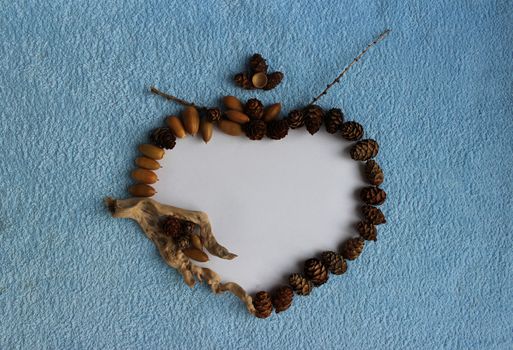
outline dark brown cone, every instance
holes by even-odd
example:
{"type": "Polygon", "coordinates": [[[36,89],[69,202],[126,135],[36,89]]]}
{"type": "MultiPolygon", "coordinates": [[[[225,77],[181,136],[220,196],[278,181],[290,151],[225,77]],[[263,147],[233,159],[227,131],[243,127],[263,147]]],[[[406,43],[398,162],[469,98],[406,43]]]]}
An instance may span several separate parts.
{"type": "Polygon", "coordinates": [[[375,186],[378,186],[382,184],[384,180],[384,175],[382,170],[378,163],[374,160],[371,159],[366,162],[364,170],[364,174],[367,181],[371,184],[375,186]]]}
{"type": "Polygon", "coordinates": [[[368,186],[370,187],[364,187],[360,192],[360,196],[361,198],[365,204],[374,205],[380,205],[384,203],[386,199],[386,192],[380,188],[376,187],[368,186]]]}
{"type": "Polygon", "coordinates": [[[267,128],[266,123],[262,120],[254,119],[256,120],[251,120],[247,123],[243,125],[243,128],[246,135],[249,139],[254,140],[260,140],[265,136],[267,128]]]}
{"type": "Polygon", "coordinates": [[[249,78],[246,73],[239,73],[234,76],[234,81],[236,85],[245,89],[253,89],[253,86],[250,79],[249,78]]]}
{"type": "Polygon", "coordinates": [[[309,295],[312,289],[312,284],[307,278],[300,274],[296,273],[290,275],[288,280],[289,284],[296,294],[300,295],[305,296],[309,295]]]}
{"type": "Polygon", "coordinates": [[[369,139],[359,141],[351,148],[350,153],[352,159],[359,161],[365,161],[376,156],[379,150],[379,145],[375,140],[369,139]]]}
{"type": "Polygon", "coordinates": [[[362,238],[353,238],[344,242],[341,252],[342,255],[345,259],[352,260],[356,259],[361,253],[363,250],[365,242],[362,238]]]}
{"type": "Polygon", "coordinates": [[[256,73],[262,72],[267,73],[268,66],[265,59],[259,54],[258,53],[253,55],[252,55],[249,61],[249,66],[253,74],[256,73]]]}
{"type": "Polygon", "coordinates": [[[370,223],[374,225],[377,225],[386,223],[386,219],[384,215],[380,209],[369,205],[364,205],[361,207],[361,211],[365,220],[370,223]]]}
{"type": "Polygon", "coordinates": [[[288,124],[291,129],[296,129],[302,127],[304,124],[304,119],[303,112],[300,110],[292,110],[288,115],[286,119],[288,124]]]}
{"type": "Polygon", "coordinates": [[[293,298],[293,291],[290,287],[286,286],[282,286],[277,289],[273,294],[272,299],[272,303],[277,314],[278,313],[286,310],[291,306],[293,298]]]}
{"type": "Polygon", "coordinates": [[[319,286],[325,283],[328,279],[328,272],[325,267],[321,262],[321,261],[315,258],[311,258],[305,262],[304,271],[306,277],[312,282],[314,286],[319,286]]]}
{"type": "Polygon", "coordinates": [[[163,221],[161,226],[162,230],[162,231],[166,236],[173,237],[173,238],[178,237],[181,233],[181,220],[178,219],[172,216],[166,216],[163,221]]]}
{"type": "Polygon", "coordinates": [[[364,131],[362,125],[358,123],[353,121],[348,121],[350,122],[346,122],[341,125],[341,133],[342,137],[349,141],[355,141],[360,140],[363,136],[364,131]]]}
{"type": "Polygon", "coordinates": [[[368,240],[376,241],[377,239],[377,230],[375,226],[373,224],[361,221],[356,224],[356,228],[363,239],[368,240]]]}
{"type": "Polygon", "coordinates": [[[306,127],[309,133],[313,135],[319,130],[322,124],[324,116],[324,112],[319,106],[313,105],[308,105],[303,111],[304,119],[306,127]]]}
{"type": "Polygon", "coordinates": [[[346,272],[347,268],[347,264],[341,255],[335,252],[331,251],[326,251],[321,254],[321,260],[325,267],[332,273],[336,275],[340,275],[346,272]]]}
{"type": "Polygon", "coordinates": [[[191,243],[190,238],[190,236],[182,234],[175,238],[174,239],[176,246],[180,251],[189,247],[191,243]]]}
{"type": "Polygon", "coordinates": [[[181,224],[181,233],[184,234],[188,235],[193,234],[194,231],[196,227],[196,224],[190,221],[182,221],[181,224]]]}
{"type": "Polygon", "coordinates": [[[335,108],[329,110],[326,114],[324,118],[325,128],[326,126],[326,131],[331,134],[335,134],[340,128],[343,122],[344,117],[342,112],[341,109],[335,108]]]}
{"type": "Polygon", "coordinates": [[[150,136],[150,141],[155,145],[162,148],[169,149],[173,149],[176,144],[176,137],[170,129],[166,127],[161,127],[153,130],[150,136]]]}
{"type": "Polygon", "coordinates": [[[255,316],[259,318],[266,318],[270,316],[273,308],[271,299],[270,294],[264,291],[261,291],[257,293],[256,294],[253,299],[253,304],[255,308],[256,312],[255,316]]]}
{"type": "Polygon", "coordinates": [[[245,113],[252,119],[261,119],[263,115],[264,109],[263,105],[261,101],[255,98],[252,98],[247,101],[244,107],[245,113]]]}
{"type": "Polygon", "coordinates": [[[207,120],[208,121],[212,123],[218,122],[221,118],[222,114],[221,110],[218,108],[207,108],[205,116],[207,120]]]}
{"type": "Polygon", "coordinates": [[[283,80],[284,74],[281,72],[277,71],[269,74],[267,74],[267,83],[263,89],[264,90],[271,90],[278,86],[281,82],[283,80]]]}
{"type": "Polygon", "coordinates": [[[272,139],[277,140],[284,138],[288,133],[288,124],[286,120],[282,119],[275,119],[277,120],[273,120],[267,124],[267,136],[272,139]]]}

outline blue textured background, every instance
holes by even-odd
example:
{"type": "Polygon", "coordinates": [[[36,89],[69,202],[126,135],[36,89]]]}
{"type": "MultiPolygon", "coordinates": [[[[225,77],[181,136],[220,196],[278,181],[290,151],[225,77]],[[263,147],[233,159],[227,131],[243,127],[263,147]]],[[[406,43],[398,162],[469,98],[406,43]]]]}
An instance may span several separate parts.
{"type": "Polygon", "coordinates": [[[355,1],[283,2],[217,1],[203,2],[65,1],[32,2],[4,0],[1,5],[0,80],[0,157],[0,348],[90,348],[289,349],[293,348],[348,349],[513,349],[513,146],[512,95],[513,3],[509,1],[355,1]],[[202,285],[188,290],[177,273],[167,267],[133,221],[110,219],[101,202],[105,195],[124,197],[136,145],[176,107],[147,94],[150,83],[192,100],[212,105],[222,94],[255,95],[235,89],[229,77],[240,69],[248,54],[260,51],[276,69],[286,72],[285,83],[271,93],[255,93],[265,101],[282,100],[289,109],[314,95],[373,37],[388,26],[394,32],[322,100],[321,106],[342,106],[349,118],[360,120],[383,147],[379,158],[386,171],[390,202],[384,207],[390,223],[381,229],[378,243],[369,245],[360,259],[350,264],[348,273],[317,290],[314,297],[298,299],[292,310],[264,321],[252,318],[234,296],[214,296],[202,285]]]}

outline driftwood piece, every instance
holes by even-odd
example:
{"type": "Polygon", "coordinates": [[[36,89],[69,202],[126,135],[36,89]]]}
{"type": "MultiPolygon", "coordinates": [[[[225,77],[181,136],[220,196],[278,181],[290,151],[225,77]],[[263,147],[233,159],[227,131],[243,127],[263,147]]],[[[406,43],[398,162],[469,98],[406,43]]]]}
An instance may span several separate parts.
{"type": "Polygon", "coordinates": [[[182,220],[187,220],[199,225],[201,237],[208,252],[223,259],[232,259],[237,256],[230,252],[216,241],[208,216],[205,212],[188,210],[163,204],[148,198],[133,198],[118,200],[108,197],[104,201],[113,217],[134,219],[140,226],[148,238],[154,242],[161,256],[168,265],[176,269],[183,277],[186,284],[191,288],[195,285],[196,279],[200,282],[206,282],[214,293],[230,292],[242,300],[250,313],[255,314],[251,296],[240,286],[233,282],[221,283],[221,277],[214,271],[208,268],[197,266],[175,246],[173,239],[162,234],[160,226],[160,218],[169,215],[182,220]]]}

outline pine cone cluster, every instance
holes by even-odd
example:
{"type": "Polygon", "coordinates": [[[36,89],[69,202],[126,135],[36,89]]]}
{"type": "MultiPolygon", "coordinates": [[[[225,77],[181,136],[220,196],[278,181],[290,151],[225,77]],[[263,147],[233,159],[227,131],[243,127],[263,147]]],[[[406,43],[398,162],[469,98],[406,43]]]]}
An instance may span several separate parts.
{"type": "Polygon", "coordinates": [[[319,106],[313,105],[309,105],[303,110],[304,120],[308,132],[312,135],[319,131],[323,121],[324,115],[324,111],[319,106]]]}
{"type": "Polygon", "coordinates": [[[347,268],[347,264],[343,257],[335,252],[331,251],[326,251],[321,254],[321,260],[325,267],[332,273],[336,275],[340,275],[346,272],[347,268]]]}
{"type": "Polygon", "coordinates": [[[377,230],[376,228],[373,224],[366,222],[361,221],[356,224],[356,228],[360,235],[363,239],[368,240],[376,241],[377,239],[377,230]]]}
{"type": "Polygon", "coordinates": [[[178,219],[172,216],[166,216],[163,220],[161,226],[162,232],[167,236],[175,238],[179,236],[182,232],[181,231],[182,224],[181,226],[181,220],[178,219]]]}
{"type": "Polygon", "coordinates": [[[255,98],[252,98],[247,101],[244,107],[245,113],[252,119],[261,119],[263,115],[264,111],[264,109],[263,105],[261,101],[255,98]]]}
{"type": "Polygon", "coordinates": [[[266,318],[270,316],[272,312],[273,308],[271,297],[268,293],[264,291],[261,291],[257,293],[253,299],[253,305],[255,308],[256,312],[255,316],[259,318],[266,318]]]}
{"type": "Polygon", "coordinates": [[[234,80],[235,84],[245,89],[249,89],[260,88],[265,90],[269,90],[273,89],[280,84],[284,76],[282,72],[277,71],[268,74],[268,65],[265,59],[258,53],[251,56],[248,62],[248,72],[242,72],[235,75],[234,80]]]}
{"type": "Polygon", "coordinates": [[[312,282],[314,286],[319,286],[327,282],[328,278],[328,273],[324,265],[319,260],[315,258],[311,258],[306,261],[304,267],[304,273],[307,278],[312,282]]]}
{"type": "Polygon", "coordinates": [[[291,129],[296,129],[302,127],[304,124],[304,119],[303,112],[300,110],[292,110],[288,115],[286,119],[288,124],[291,129]]]}
{"type": "Polygon", "coordinates": [[[386,220],[384,215],[380,209],[379,208],[368,205],[364,205],[361,207],[361,211],[363,216],[366,221],[374,225],[377,225],[386,223],[386,220]]]}
{"type": "Polygon", "coordinates": [[[221,118],[222,114],[221,110],[218,108],[209,108],[206,110],[206,114],[205,116],[207,120],[208,121],[212,123],[218,122],[221,118]]]}
{"type": "Polygon", "coordinates": [[[368,186],[370,187],[364,187],[360,192],[360,196],[364,203],[371,205],[380,205],[384,203],[386,199],[386,192],[380,188],[376,187],[368,186]]]}
{"type": "Polygon", "coordinates": [[[359,141],[351,148],[350,153],[352,159],[359,161],[366,161],[376,156],[379,150],[379,145],[375,140],[369,139],[359,141]]]}
{"type": "Polygon", "coordinates": [[[279,313],[286,310],[291,306],[293,298],[293,291],[290,287],[286,286],[282,286],[277,289],[273,294],[272,299],[272,303],[277,314],[278,313],[279,313]]]}
{"type": "Polygon", "coordinates": [[[365,242],[362,238],[353,238],[348,240],[343,244],[341,251],[342,256],[346,259],[351,260],[357,259],[363,250],[365,242]]]}
{"type": "Polygon", "coordinates": [[[360,140],[363,136],[364,131],[362,125],[358,123],[353,121],[349,121],[342,124],[340,129],[342,137],[349,141],[355,141],[360,140]]]}
{"type": "Polygon", "coordinates": [[[378,186],[382,184],[384,180],[384,175],[382,170],[378,163],[376,161],[371,159],[366,162],[364,169],[364,174],[367,181],[371,184],[375,186],[378,186]]]}
{"type": "Polygon", "coordinates": [[[267,136],[272,139],[277,140],[284,138],[288,133],[288,129],[289,127],[287,121],[283,119],[277,119],[273,120],[267,124],[267,136]]]}
{"type": "Polygon", "coordinates": [[[254,140],[260,140],[265,136],[267,129],[266,123],[262,120],[258,119],[254,119],[243,125],[243,128],[246,135],[249,139],[254,140]]]}
{"type": "Polygon", "coordinates": [[[267,75],[267,83],[263,89],[266,90],[271,90],[278,86],[281,82],[283,80],[284,74],[281,72],[277,71],[267,75]]]}
{"type": "Polygon", "coordinates": [[[170,129],[166,127],[161,127],[153,130],[150,135],[150,141],[155,145],[162,148],[169,149],[173,149],[176,144],[176,137],[170,129]]]}
{"type": "Polygon", "coordinates": [[[331,108],[326,114],[324,120],[326,131],[331,134],[335,134],[340,128],[343,122],[344,117],[342,112],[341,109],[335,108],[331,108]]]}
{"type": "Polygon", "coordinates": [[[309,295],[312,289],[312,283],[307,278],[300,274],[296,273],[294,273],[289,276],[288,280],[289,284],[296,294],[300,295],[305,296],[309,295]]]}

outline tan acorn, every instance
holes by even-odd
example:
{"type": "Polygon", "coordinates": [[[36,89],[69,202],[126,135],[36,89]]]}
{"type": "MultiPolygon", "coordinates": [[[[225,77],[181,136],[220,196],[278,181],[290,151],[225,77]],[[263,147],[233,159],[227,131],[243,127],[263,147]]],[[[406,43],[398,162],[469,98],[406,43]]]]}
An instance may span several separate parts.
{"type": "Polygon", "coordinates": [[[230,120],[237,123],[242,124],[249,122],[250,118],[245,114],[239,111],[233,110],[229,110],[225,112],[226,117],[230,120]]]}
{"type": "Polygon", "coordinates": [[[166,122],[168,126],[176,137],[181,138],[185,138],[186,134],[182,121],[176,116],[169,116],[166,120],[166,122]]]}
{"type": "Polygon", "coordinates": [[[222,100],[223,103],[226,108],[226,109],[231,110],[240,111],[238,112],[243,112],[244,109],[243,105],[239,99],[238,99],[234,96],[224,96],[222,100]]]}
{"type": "Polygon", "coordinates": [[[147,157],[155,160],[159,160],[163,158],[165,152],[162,148],[149,144],[141,144],[138,148],[141,153],[147,157]]]}
{"type": "Polygon", "coordinates": [[[156,192],[154,188],[152,186],[145,184],[136,184],[129,187],[128,190],[133,196],[138,197],[149,197],[153,196],[156,192]]]}
{"type": "Polygon", "coordinates": [[[184,128],[186,132],[193,136],[195,136],[197,133],[199,129],[200,119],[198,111],[194,106],[188,106],[183,110],[182,115],[184,128]]]}
{"type": "Polygon", "coordinates": [[[208,121],[205,119],[203,119],[200,124],[200,129],[203,141],[206,143],[207,143],[211,140],[213,132],[213,123],[208,121]]]}
{"type": "Polygon", "coordinates": [[[193,247],[199,250],[202,250],[203,248],[203,247],[200,236],[199,236],[195,234],[191,236],[191,243],[193,247]]]}
{"type": "Polygon", "coordinates": [[[242,133],[242,129],[241,125],[232,121],[226,120],[220,120],[217,124],[220,130],[226,134],[233,136],[240,136],[242,133]]]}
{"type": "Polygon", "coordinates": [[[153,159],[146,157],[137,157],[135,161],[135,164],[139,167],[144,169],[153,170],[157,170],[161,168],[160,164],[156,161],[153,159]]]}
{"type": "Polygon", "coordinates": [[[131,172],[131,174],[132,178],[140,183],[147,184],[152,184],[157,182],[158,181],[158,177],[157,176],[153,171],[145,169],[138,168],[131,172]]]}
{"type": "Polygon", "coordinates": [[[275,103],[265,108],[263,118],[265,122],[269,122],[274,119],[280,114],[281,110],[281,103],[275,103]]]}
{"type": "Polygon", "coordinates": [[[201,250],[194,247],[190,247],[188,248],[182,250],[182,251],[185,255],[191,259],[201,262],[205,262],[209,260],[208,255],[201,250]]]}

